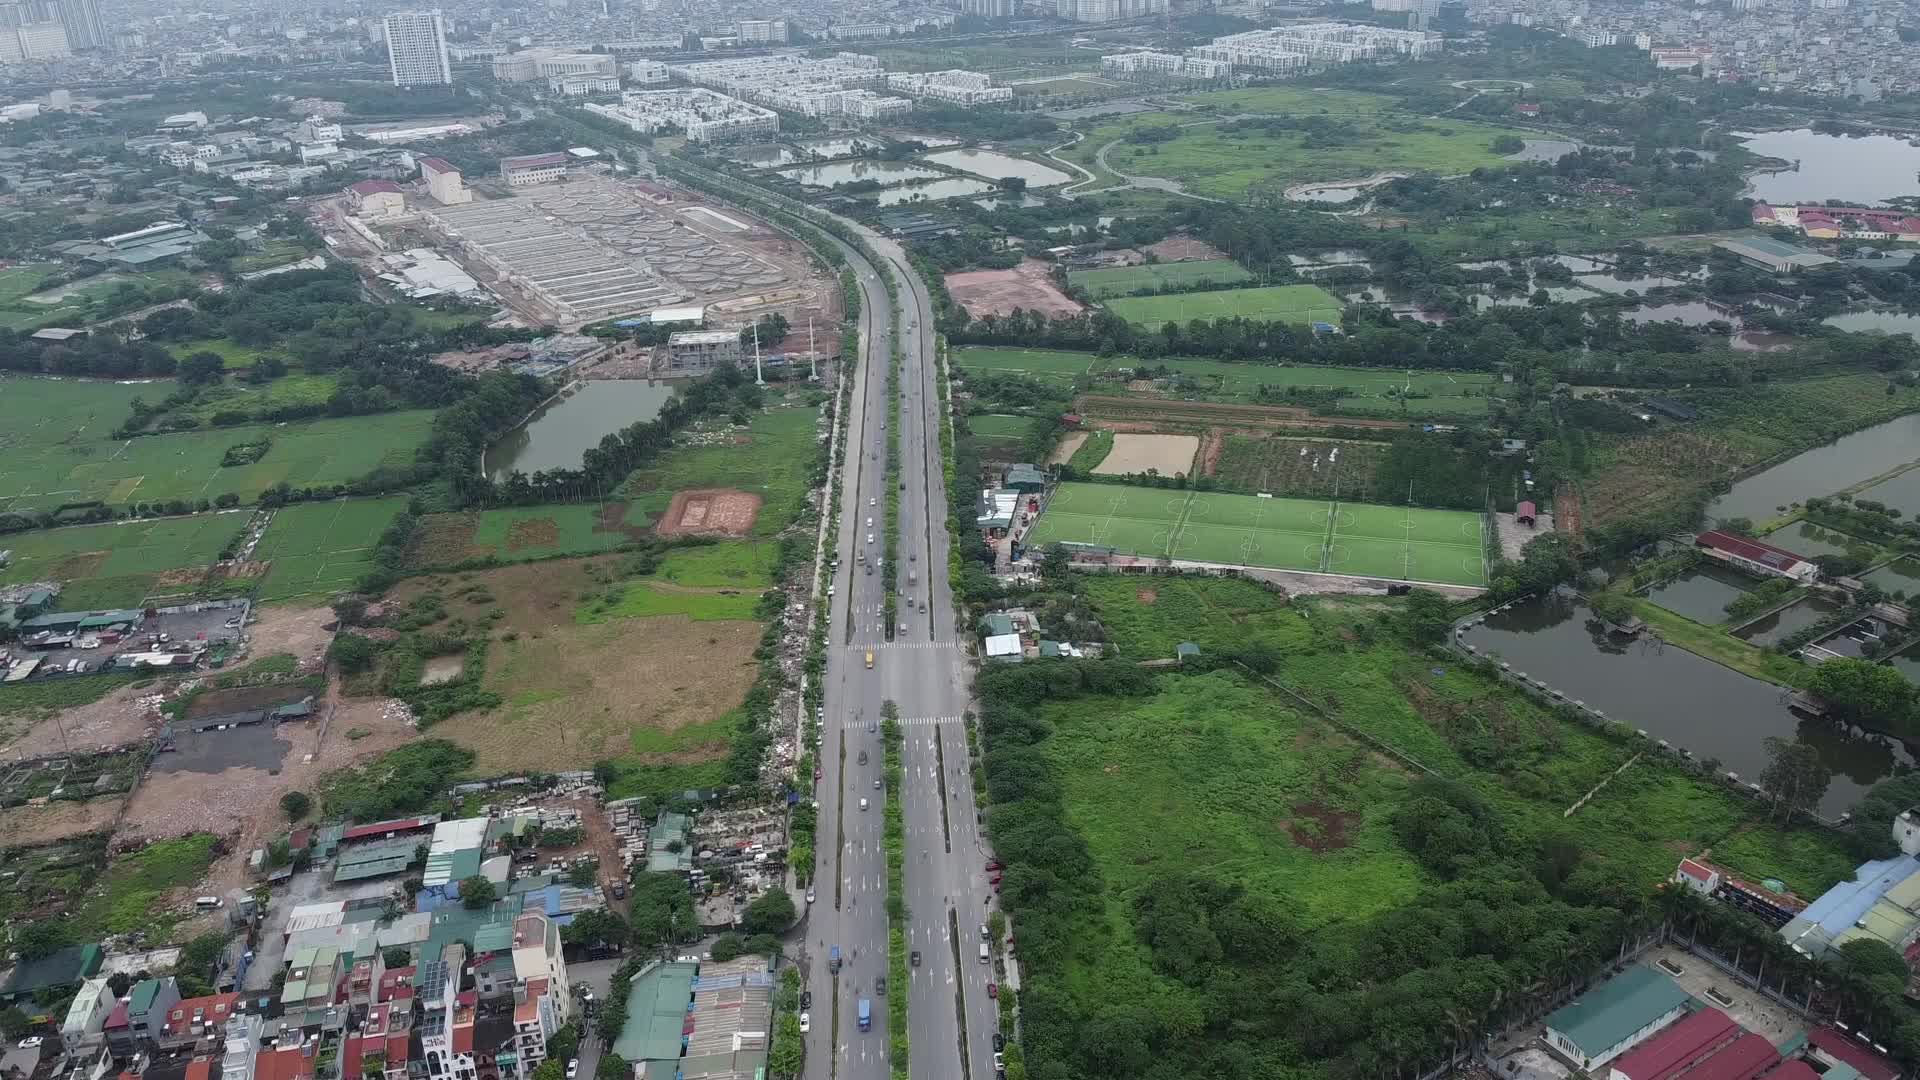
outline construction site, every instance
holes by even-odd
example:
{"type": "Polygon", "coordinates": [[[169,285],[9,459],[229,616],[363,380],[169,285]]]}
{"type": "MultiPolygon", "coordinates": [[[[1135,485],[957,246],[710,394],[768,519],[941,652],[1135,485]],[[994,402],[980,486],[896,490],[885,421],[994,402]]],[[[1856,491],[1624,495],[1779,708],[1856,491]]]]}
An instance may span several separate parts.
{"type": "Polygon", "coordinates": [[[335,246],[336,255],[370,255],[369,233],[390,251],[431,248],[470,275],[525,323],[574,330],[590,323],[684,305],[703,306],[711,325],[742,325],[773,311],[802,326],[810,315],[823,324],[837,319],[837,283],[811,264],[804,248],[766,225],[731,208],[702,206],[690,192],[595,174],[575,174],[561,181],[516,188],[512,196],[446,205],[409,193],[407,212],[380,220],[355,219],[351,232],[359,244],[335,246]]]}

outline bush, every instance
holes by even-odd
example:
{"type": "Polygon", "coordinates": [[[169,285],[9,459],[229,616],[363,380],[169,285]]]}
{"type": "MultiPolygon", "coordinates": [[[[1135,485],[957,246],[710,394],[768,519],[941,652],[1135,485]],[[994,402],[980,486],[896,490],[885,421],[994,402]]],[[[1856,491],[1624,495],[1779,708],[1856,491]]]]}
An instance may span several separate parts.
{"type": "Polygon", "coordinates": [[[289,791],[280,798],[280,805],[288,820],[296,822],[307,816],[312,806],[311,798],[302,791],[289,791]]]}

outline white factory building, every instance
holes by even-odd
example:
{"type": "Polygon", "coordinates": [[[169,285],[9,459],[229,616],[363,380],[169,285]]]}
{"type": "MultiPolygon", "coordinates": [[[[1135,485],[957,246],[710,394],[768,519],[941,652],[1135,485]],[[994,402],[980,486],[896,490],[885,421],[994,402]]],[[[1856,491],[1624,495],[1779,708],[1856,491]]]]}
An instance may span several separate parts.
{"type": "Polygon", "coordinates": [[[621,89],[618,76],[609,75],[569,74],[552,76],[548,81],[549,91],[564,96],[582,96],[617,93],[621,89]]]}
{"type": "Polygon", "coordinates": [[[511,188],[555,182],[565,178],[571,160],[565,152],[551,153],[500,158],[500,170],[502,178],[511,188]]]}
{"type": "Polygon", "coordinates": [[[1231,64],[1236,69],[1267,73],[1287,73],[1377,58],[1405,57],[1416,60],[1442,50],[1442,37],[1419,31],[1397,30],[1357,24],[1326,22],[1252,31],[1216,38],[1212,43],[1190,50],[1189,56],[1231,64]]]}
{"type": "Polygon", "coordinates": [[[702,144],[771,137],[779,131],[778,115],[772,110],[704,88],[678,88],[672,89],[624,92],[619,105],[587,104],[583,108],[641,133],[650,134],[663,131],[683,131],[690,141],[702,144]]]}
{"type": "Polygon", "coordinates": [[[1167,79],[1197,81],[1214,81],[1227,78],[1231,73],[1231,64],[1218,60],[1153,51],[1144,51],[1102,56],[1102,74],[1106,77],[1125,80],[1167,79]]]}
{"type": "Polygon", "coordinates": [[[597,53],[582,53],[566,50],[540,47],[495,56],[492,61],[493,78],[501,81],[520,83],[572,75],[617,76],[616,61],[612,55],[597,53]]]}
{"type": "Polygon", "coordinates": [[[627,63],[625,67],[627,79],[631,84],[652,86],[668,84],[671,80],[668,65],[663,62],[645,59],[627,63]]]}
{"type": "Polygon", "coordinates": [[[825,59],[789,54],[672,65],[669,70],[675,78],[751,102],[811,117],[844,116],[867,121],[911,112],[911,100],[872,93],[887,86],[888,76],[877,57],[843,52],[825,59]]]}
{"type": "Polygon", "coordinates": [[[448,162],[438,156],[426,156],[419,159],[418,163],[429,194],[440,205],[456,205],[472,202],[472,192],[465,187],[461,173],[448,162]]]}
{"type": "Polygon", "coordinates": [[[951,104],[968,106],[1008,102],[1014,97],[1011,87],[994,87],[989,76],[977,72],[955,69],[928,73],[896,73],[887,75],[887,88],[894,91],[951,104]]]}

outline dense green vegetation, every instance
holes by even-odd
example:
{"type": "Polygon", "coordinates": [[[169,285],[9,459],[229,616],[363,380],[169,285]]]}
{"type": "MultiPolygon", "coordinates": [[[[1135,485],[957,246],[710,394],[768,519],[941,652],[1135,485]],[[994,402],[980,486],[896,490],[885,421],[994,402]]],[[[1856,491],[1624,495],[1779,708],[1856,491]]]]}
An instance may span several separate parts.
{"type": "Polygon", "coordinates": [[[322,783],[318,796],[324,814],[358,822],[376,821],[429,810],[443,802],[449,782],[461,776],[475,759],[472,752],[441,739],[423,739],[395,749],[368,764],[331,774],[322,783]]]}
{"type": "Polygon", "coordinates": [[[1852,852],[1820,834],[1762,824],[1760,808],[1659,762],[1642,760],[1571,818],[1562,810],[1633,755],[1631,750],[1547,711],[1452,657],[1437,664],[1414,642],[1430,640],[1424,599],[1384,616],[1338,603],[1288,604],[1254,583],[1227,579],[1103,577],[1074,582],[1126,656],[1164,655],[1181,639],[1201,642],[1204,663],[1159,676],[1125,663],[1047,662],[985,669],[978,684],[994,847],[1008,865],[1003,900],[1020,925],[1025,1062],[1033,1077],[1183,1075],[1378,1076],[1434,1062],[1463,1036],[1525,1012],[1536,995],[1597,970],[1625,936],[1662,918],[1652,890],[1682,853],[1713,845],[1716,859],[1813,893],[1851,874],[1852,852]],[[1230,661],[1237,658],[1292,690],[1276,693],[1230,661]]]}

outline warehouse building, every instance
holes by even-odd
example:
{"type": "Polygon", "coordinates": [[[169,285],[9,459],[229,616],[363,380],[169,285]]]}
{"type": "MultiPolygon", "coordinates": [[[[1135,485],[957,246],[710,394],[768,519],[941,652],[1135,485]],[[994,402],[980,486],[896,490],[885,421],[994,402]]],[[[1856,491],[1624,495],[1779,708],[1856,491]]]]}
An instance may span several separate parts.
{"type": "Polygon", "coordinates": [[[1671,978],[1650,967],[1636,964],[1620,975],[1587,991],[1581,998],[1549,1015],[1546,1021],[1547,1043],[1579,1068],[1592,1072],[1632,1049],[1687,1013],[1693,998],[1671,978]]]}
{"type": "Polygon", "coordinates": [[[430,196],[441,205],[457,205],[472,202],[472,192],[465,187],[461,173],[447,161],[437,156],[427,156],[419,160],[422,176],[430,196]]]}
{"type": "Polygon", "coordinates": [[[1766,237],[1750,236],[1735,240],[1717,241],[1714,246],[1736,256],[1747,265],[1778,274],[1785,274],[1804,269],[1832,264],[1837,260],[1805,248],[1766,237]]]}
{"type": "Polygon", "coordinates": [[[1706,556],[1748,573],[1764,577],[1783,577],[1802,584],[1810,583],[1818,577],[1818,567],[1802,556],[1762,542],[1719,530],[1709,530],[1696,536],[1696,544],[1706,556]]]}
{"type": "Polygon", "coordinates": [[[569,163],[568,155],[562,151],[544,154],[528,155],[500,159],[500,170],[502,178],[512,187],[519,187],[556,182],[565,178],[569,163]]]}
{"type": "Polygon", "coordinates": [[[687,373],[709,371],[722,366],[737,366],[744,357],[739,332],[734,330],[701,330],[676,332],[670,335],[666,350],[666,364],[669,371],[687,373]]]}

